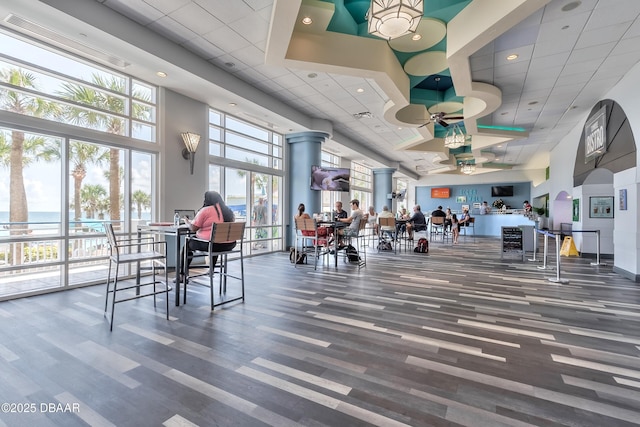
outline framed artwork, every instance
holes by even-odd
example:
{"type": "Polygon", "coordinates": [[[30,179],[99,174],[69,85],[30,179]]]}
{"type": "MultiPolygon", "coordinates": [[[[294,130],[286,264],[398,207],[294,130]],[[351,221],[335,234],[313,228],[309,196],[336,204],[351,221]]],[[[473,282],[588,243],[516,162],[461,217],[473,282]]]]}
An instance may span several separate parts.
{"type": "Polygon", "coordinates": [[[580,199],[573,199],[573,207],[572,212],[573,218],[571,219],[575,222],[576,222],[580,220],[580,199]]]}
{"type": "Polygon", "coordinates": [[[614,197],[604,196],[606,197],[594,197],[589,197],[589,218],[614,218],[614,208],[613,210],[614,197]]]}
{"type": "Polygon", "coordinates": [[[457,196],[456,201],[458,203],[466,203],[467,199],[466,196],[457,196]]]}
{"type": "Polygon", "coordinates": [[[627,210],[627,189],[623,189],[619,190],[619,209],[622,210],[627,210]]]}

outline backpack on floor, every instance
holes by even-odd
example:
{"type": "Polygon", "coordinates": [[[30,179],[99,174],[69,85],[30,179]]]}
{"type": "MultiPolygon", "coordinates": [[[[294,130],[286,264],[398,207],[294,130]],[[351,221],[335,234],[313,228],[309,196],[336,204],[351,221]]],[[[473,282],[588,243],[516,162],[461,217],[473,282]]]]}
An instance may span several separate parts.
{"type": "Polygon", "coordinates": [[[295,248],[291,248],[290,251],[290,261],[291,263],[300,264],[305,264],[306,262],[306,254],[298,252],[297,259],[294,260],[295,256],[295,248]]]}
{"type": "Polygon", "coordinates": [[[417,243],[417,245],[415,249],[414,247],[414,252],[421,253],[428,253],[429,250],[428,245],[428,240],[425,238],[420,238],[417,243]]]}
{"type": "Polygon", "coordinates": [[[345,250],[345,253],[349,262],[360,262],[360,258],[357,250],[354,246],[350,245],[348,245],[345,250]]]}
{"type": "Polygon", "coordinates": [[[387,241],[383,241],[379,243],[378,247],[378,251],[392,251],[393,249],[393,248],[390,242],[387,241]]]}

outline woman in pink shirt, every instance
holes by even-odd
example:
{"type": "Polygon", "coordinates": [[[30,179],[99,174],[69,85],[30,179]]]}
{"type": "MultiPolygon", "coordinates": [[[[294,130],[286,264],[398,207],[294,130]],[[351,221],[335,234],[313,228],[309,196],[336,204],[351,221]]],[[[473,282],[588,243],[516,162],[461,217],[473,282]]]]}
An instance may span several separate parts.
{"type": "MultiPolygon", "coordinates": [[[[215,191],[206,191],[204,197],[204,202],[203,206],[197,213],[193,220],[185,219],[185,223],[189,225],[191,231],[196,232],[197,239],[190,239],[189,242],[187,263],[191,263],[193,251],[208,251],[208,247],[211,236],[211,231],[214,223],[231,222],[235,222],[235,217],[231,209],[227,207],[220,194],[215,191]]],[[[237,245],[235,241],[224,243],[217,243],[213,245],[213,251],[221,251],[233,249],[237,245]]],[[[211,269],[214,267],[217,261],[217,257],[213,256],[211,269]]],[[[184,246],[183,251],[181,259],[184,259],[184,246]]],[[[180,274],[183,275],[183,267],[180,274]]]]}

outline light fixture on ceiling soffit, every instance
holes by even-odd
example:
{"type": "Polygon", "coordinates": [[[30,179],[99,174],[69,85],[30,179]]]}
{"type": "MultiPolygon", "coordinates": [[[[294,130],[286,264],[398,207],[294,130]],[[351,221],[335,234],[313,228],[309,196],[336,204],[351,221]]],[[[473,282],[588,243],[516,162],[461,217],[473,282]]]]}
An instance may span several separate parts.
{"type": "Polygon", "coordinates": [[[460,165],[460,171],[463,173],[468,175],[474,173],[476,169],[475,163],[473,163],[470,161],[465,161],[467,162],[462,162],[460,165]]]}
{"type": "Polygon", "coordinates": [[[414,33],[424,14],[424,5],[423,0],[371,0],[370,7],[367,13],[368,27],[369,34],[388,40],[394,39],[410,33],[414,33]]]}
{"type": "Polygon", "coordinates": [[[466,140],[466,136],[457,123],[447,129],[444,139],[444,146],[449,149],[453,149],[458,148],[464,145],[466,140]]]}

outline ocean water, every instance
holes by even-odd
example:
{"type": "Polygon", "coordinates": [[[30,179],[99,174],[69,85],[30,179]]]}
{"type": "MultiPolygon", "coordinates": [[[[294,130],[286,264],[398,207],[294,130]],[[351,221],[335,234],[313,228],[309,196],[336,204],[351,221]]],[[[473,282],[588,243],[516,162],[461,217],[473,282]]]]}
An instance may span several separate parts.
{"type": "MultiPolygon", "coordinates": [[[[33,212],[29,212],[28,219],[28,223],[59,223],[61,216],[60,212],[40,212],[37,211],[33,212]]],[[[8,224],[9,220],[9,212],[4,212],[0,211],[0,224],[4,225],[8,224]]],[[[143,220],[151,220],[150,213],[144,211],[141,216],[143,220]]],[[[69,214],[69,218],[74,218],[74,212],[70,210],[69,214]]],[[[84,219],[82,220],[93,221],[91,220],[101,221],[97,219],[84,219]]],[[[134,213],[134,218],[138,219],[137,218],[137,214],[134,213]]],[[[108,216],[105,216],[105,219],[108,219],[108,216]]],[[[124,216],[123,212],[121,216],[124,216]]],[[[37,224],[33,224],[34,226],[37,224]]]]}
{"type": "MultiPolygon", "coordinates": [[[[61,219],[61,212],[50,212],[35,211],[29,212],[28,219],[29,224],[25,224],[25,228],[29,229],[38,234],[39,229],[41,233],[48,229],[50,234],[52,230],[59,230],[61,227],[60,223],[61,219]]],[[[0,237],[6,237],[10,234],[7,229],[9,224],[9,212],[4,211],[0,211],[0,237]]],[[[83,218],[82,220],[86,226],[93,228],[97,231],[102,231],[101,219],[89,219],[83,218]]],[[[147,212],[143,212],[141,220],[151,220],[151,215],[147,212]]],[[[75,213],[71,210],[69,213],[69,218],[73,218],[75,213]]],[[[137,214],[134,212],[134,218],[137,218],[137,214]]],[[[109,216],[104,216],[107,221],[109,216]]]]}

